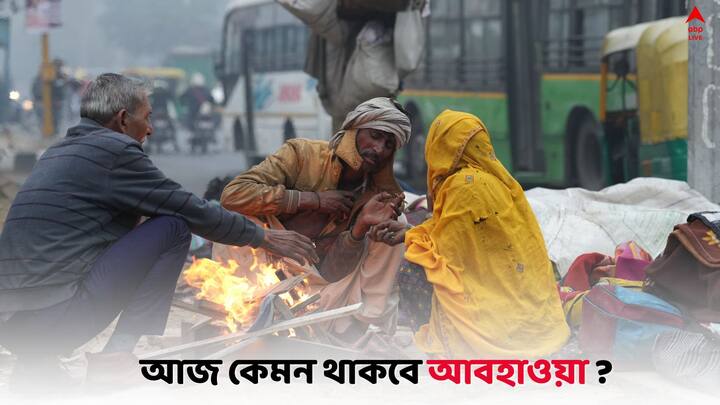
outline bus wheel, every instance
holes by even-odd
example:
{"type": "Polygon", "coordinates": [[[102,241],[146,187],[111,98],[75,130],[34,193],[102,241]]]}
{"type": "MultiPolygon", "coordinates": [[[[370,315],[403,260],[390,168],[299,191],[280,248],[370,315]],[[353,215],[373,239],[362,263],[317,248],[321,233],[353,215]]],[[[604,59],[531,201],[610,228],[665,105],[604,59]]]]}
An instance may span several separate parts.
{"type": "Polygon", "coordinates": [[[602,159],[602,146],[600,140],[600,128],[593,119],[585,119],[581,124],[578,129],[574,152],[574,157],[576,177],[580,187],[590,190],[598,190],[606,186],[604,177],[602,159]]]}

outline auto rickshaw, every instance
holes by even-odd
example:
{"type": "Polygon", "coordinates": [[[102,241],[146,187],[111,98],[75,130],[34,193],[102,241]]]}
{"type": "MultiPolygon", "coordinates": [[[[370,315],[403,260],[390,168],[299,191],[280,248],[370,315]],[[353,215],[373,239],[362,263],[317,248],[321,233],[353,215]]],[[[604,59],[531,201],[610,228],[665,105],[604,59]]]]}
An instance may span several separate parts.
{"type": "Polygon", "coordinates": [[[176,153],[180,151],[177,135],[176,112],[177,93],[186,78],[183,70],[175,68],[160,67],[158,68],[133,68],[123,71],[124,75],[148,81],[152,84],[153,91],[151,95],[153,135],[149,137],[144,149],[147,153],[158,152],[163,152],[165,144],[170,143],[176,153]]]}
{"type": "Polygon", "coordinates": [[[616,29],[606,35],[603,47],[601,71],[600,115],[603,125],[608,148],[610,182],[614,183],[626,181],[639,176],[651,176],[682,180],[687,179],[687,137],[688,83],[688,42],[687,25],[681,16],[616,29]]]}

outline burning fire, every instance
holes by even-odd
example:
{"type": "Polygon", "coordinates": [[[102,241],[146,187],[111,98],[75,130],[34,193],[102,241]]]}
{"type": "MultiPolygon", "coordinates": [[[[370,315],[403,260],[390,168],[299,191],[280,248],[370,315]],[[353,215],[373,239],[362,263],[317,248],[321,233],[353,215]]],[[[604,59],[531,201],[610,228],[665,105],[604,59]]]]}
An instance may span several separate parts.
{"type": "MultiPolygon", "coordinates": [[[[187,284],[200,290],[195,297],[199,299],[203,299],[221,305],[227,313],[226,320],[226,325],[231,332],[236,332],[239,326],[248,325],[256,314],[256,310],[260,303],[255,295],[273,286],[281,281],[277,274],[282,274],[281,263],[277,267],[266,260],[261,260],[257,250],[251,248],[252,256],[252,263],[247,269],[243,269],[235,260],[229,260],[226,264],[208,259],[193,260],[193,264],[184,271],[184,279],[187,284]]],[[[304,285],[299,285],[299,293],[286,293],[279,295],[289,307],[303,300],[307,294],[303,291],[304,285]]]]}

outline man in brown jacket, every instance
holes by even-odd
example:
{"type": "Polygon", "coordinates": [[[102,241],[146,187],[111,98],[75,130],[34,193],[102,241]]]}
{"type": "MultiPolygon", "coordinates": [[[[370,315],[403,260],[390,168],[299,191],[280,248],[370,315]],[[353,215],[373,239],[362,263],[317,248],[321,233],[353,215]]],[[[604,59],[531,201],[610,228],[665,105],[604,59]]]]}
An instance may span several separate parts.
{"type": "MultiPolygon", "coordinates": [[[[317,265],[320,276],[311,287],[321,293],[320,307],[327,309],[363,302],[363,311],[353,318],[340,319],[327,324],[328,330],[347,341],[353,341],[362,335],[371,323],[388,332],[393,332],[396,324],[397,300],[394,281],[404,250],[403,245],[391,246],[371,241],[365,236],[370,227],[388,218],[397,216],[403,198],[402,191],[393,175],[394,152],[408,142],[411,123],[399,104],[388,98],[375,98],[363,103],[348,115],[340,130],[329,142],[303,139],[289,140],[275,153],[256,166],[236,177],[224,190],[221,201],[225,208],[255,217],[271,228],[294,230],[314,240],[321,262],[317,265]]],[[[237,258],[236,254],[221,245],[214,253],[217,259],[237,258]]]]}

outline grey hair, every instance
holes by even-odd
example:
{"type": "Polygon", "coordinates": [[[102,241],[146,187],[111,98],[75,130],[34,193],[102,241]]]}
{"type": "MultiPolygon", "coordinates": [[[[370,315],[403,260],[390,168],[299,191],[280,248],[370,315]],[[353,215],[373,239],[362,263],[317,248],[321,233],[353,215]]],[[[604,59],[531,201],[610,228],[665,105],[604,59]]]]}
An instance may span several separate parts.
{"type": "Polygon", "coordinates": [[[89,118],[101,124],[107,124],[113,117],[113,116],[123,109],[127,110],[131,114],[135,113],[137,109],[149,94],[150,88],[148,84],[142,81],[114,73],[105,73],[98,76],[90,82],[82,96],[81,103],[80,116],[84,118],[89,118]]]}

